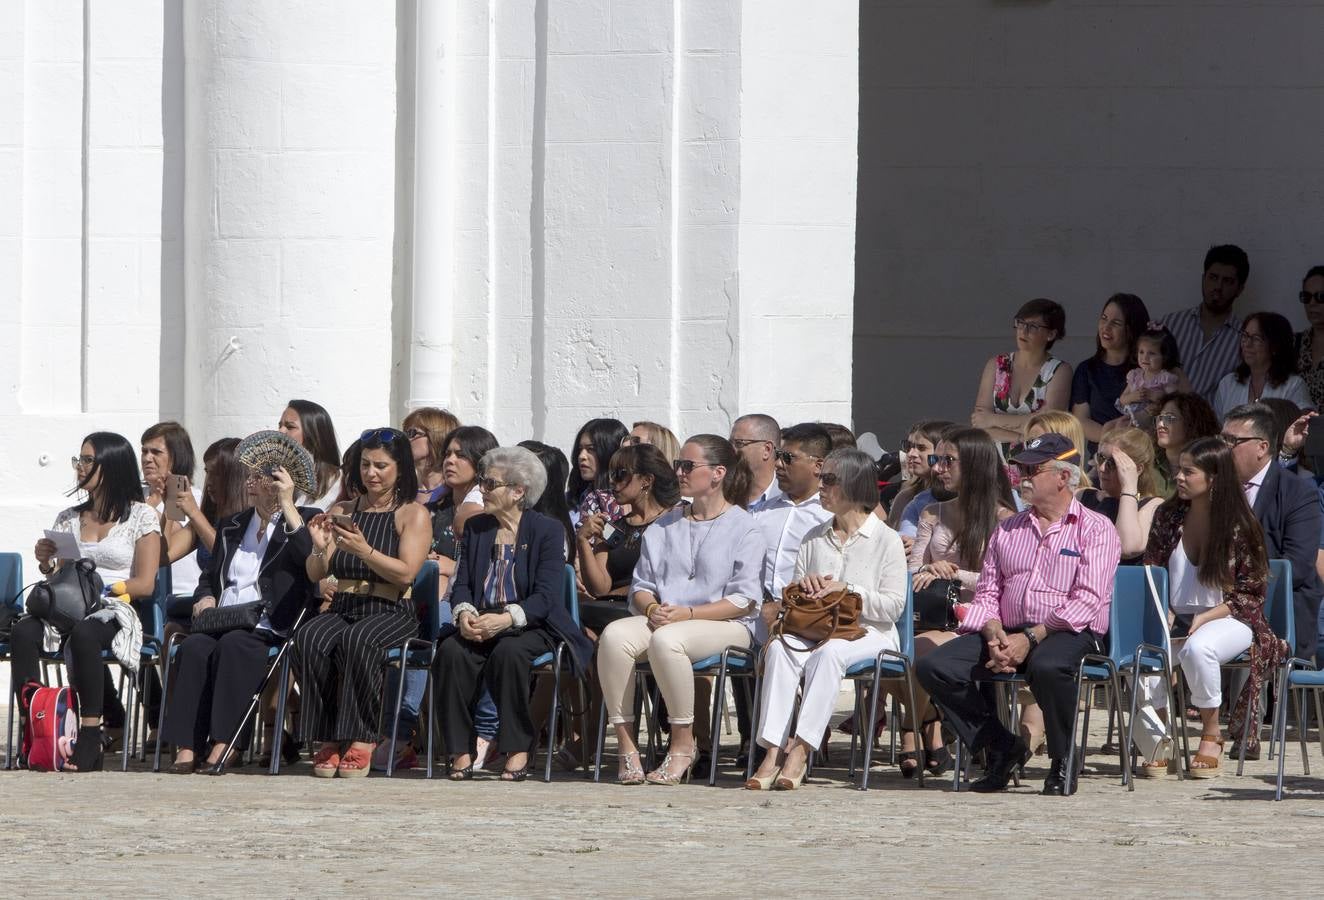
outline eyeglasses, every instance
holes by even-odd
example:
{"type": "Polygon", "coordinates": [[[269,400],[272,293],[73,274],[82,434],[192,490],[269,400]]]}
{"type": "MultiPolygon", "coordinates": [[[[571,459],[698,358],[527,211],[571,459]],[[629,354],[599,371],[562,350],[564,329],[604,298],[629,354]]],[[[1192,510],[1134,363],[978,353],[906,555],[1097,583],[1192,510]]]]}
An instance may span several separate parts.
{"type": "Polygon", "coordinates": [[[1313,303],[1320,304],[1324,304],[1324,291],[1312,292],[1303,291],[1299,292],[1299,301],[1303,304],[1308,304],[1313,303]]]}
{"type": "Polygon", "coordinates": [[[807,454],[798,454],[782,449],[778,449],[773,452],[775,460],[785,465],[790,465],[798,458],[802,458],[810,460],[821,461],[823,457],[809,455],[807,454]]]}
{"type": "Polygon", "coordinates": [[[427,432],[420,428],[415,427],[407,429],[404,433],[411,440],[428,436],[427,432]]]}
{"type": "Polygon", "coordinates": [[[620,447],[636,446],[643,443],[643,438],[632,434],[628,434],[620,440],[620,447]]]}
{"type": "Polygon", "coordinates": [[[820,477],[820,482],[823,487],[834,487],[841,484],[841,478],[837,474],[829,472],[830,473],[823,473],[820,477]]]}
{"type": "Polygon", "coordinates": [[[1157,416],[1155,419],[1156,424],[1168,427],[1176,423],[1181,421],[1180,416],[1173,413],[1164,413],[1157,416]]]}
{"type": "Polygon", "coordinates": [[[84,455],[82,456],[73,456],[70,461],[73,468],[90,467],[96,462],[95,456],[84,455]]]}
{"type": "Polygon", "coordinates": [[[614,483],[624,482],[631,478],[635,473],[631,470],[624,468],[616,468],[609,472],[609,479],[614,483]]]}
{"type": "Polygon", "coordinates": [[[1013,320],[1015,330],[1024,332],[1028,335],[1033,335],[1039,331],[1047,329],[1047,325],[1031,322],[1018,317],[1013,320]]]}
{"type": "Polygon", "coordinates": [[[949,468],[957,463],[958,457],[947,455],[930,454],[927,458],[928,463],[931,468],[941,466],[945,468],[949,468]]]}
{"type": "Polygon", "coordinates": [[[682,475],[689,475],[696,467],[715,466],[715,464],[682,459],[677,459],[672,462],[674,471],[682,475]]]}
{"type": "Polygon", "coordinates": [[[1111,456],[1100,453],[1095,455],[1094,462],[1097,468],[1101,471],[1116,468],[1116,462],[1111,456]]]}
{"type": "Polygon", "coordinates": [[[396,429],[388,427],[373,429],[367,429],[360,434],[360,440],[364,445],[373,444],[389,444],[400,437],[405,437],[404,433],[396,429]]]}
{"type": "Polygon", "coordinates": [[[493,478],[487,476],[478,478],[477,483],[482,492],[487,493],[494,491],[502,487],[509,487],[516,486],[516,483],[499,481],[493,478]]]}
{"type": "Polygon", "coordinates": [[[1267,339],[1263,334],[1255,333],[1251,333],[1241,329],[1239,336],[1241,343],[1259,346],[1267,343],[1267,339]]]}
{"type": "Polygon", "coordinates": [[[738,451],[749,445],[760,443],[765,443],[772,444],[772,441],[765,439],[732,439],[731,443],[738,451]]]}
{"type": "Polygon", "coordinates": [[[1220,433],[1218,436],[1228,447],[1235,448],[1243,443],[1251,441],[1264,441],[1265,439],[1253,436],[1242,436],[1232,435],[1225,433],[1220,433]]]}

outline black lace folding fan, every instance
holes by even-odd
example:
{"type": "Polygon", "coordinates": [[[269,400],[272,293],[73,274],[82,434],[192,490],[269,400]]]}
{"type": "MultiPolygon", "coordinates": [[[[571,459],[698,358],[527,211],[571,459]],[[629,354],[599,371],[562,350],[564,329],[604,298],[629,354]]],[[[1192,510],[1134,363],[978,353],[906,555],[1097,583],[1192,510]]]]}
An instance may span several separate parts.
{"type": "Polygon", "coordinates": [[[306,450],[284,434],[273,430],[263,430],[242,439],[237,449],[237,455],[240,462],[250,469],[269,474],[275,467],[285,468],[293,481],[296,491],[310,497],[315,495],[317,482],[313,458],[306,450]]]}

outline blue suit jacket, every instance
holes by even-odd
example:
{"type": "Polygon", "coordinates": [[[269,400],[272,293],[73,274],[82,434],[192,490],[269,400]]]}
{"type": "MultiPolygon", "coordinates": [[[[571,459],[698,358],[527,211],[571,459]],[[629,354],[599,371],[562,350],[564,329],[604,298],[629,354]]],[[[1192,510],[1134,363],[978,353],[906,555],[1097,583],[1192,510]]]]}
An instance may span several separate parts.
{"type": "MultiPolygon", "coordinates": [[[[526,617],[526,629],[543,628],[568,644],[576,671],[583,671],[592,655],[593,646],[572,619],[565,605],[565,531],[560,522],[532,510],[526,510],[522,515],[516,541],[514,578],[519,605],[526,617]]],[[[492,562],[498,522],[494,515],[480,514],[467,521],[451,599],[453,608],[465,603],[476,605],[492,562]]]]}
{"type": "Polygon", "coordinates": [[[1311,478],[1283,468],[1275,461],[1270,464],[1257,495],[1253,510],[1262,527],[1269,558],[1287,559],[1292,565],[1296,640],[1295,655],[1310,660],[1314,659],[1318,638],[1318,619],[1322,591],[1314,566],[1321,539],[1321,512],[1318,489],[1311,478]]]}

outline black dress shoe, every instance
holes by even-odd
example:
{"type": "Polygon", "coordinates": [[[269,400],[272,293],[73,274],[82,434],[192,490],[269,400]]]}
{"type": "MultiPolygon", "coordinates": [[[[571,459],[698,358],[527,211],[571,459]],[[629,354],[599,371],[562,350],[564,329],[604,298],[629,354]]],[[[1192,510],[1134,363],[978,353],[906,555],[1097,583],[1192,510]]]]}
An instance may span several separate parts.
{"type": "MultiPolygon", "coordinates": [[[[1064,759],[1054,757],[1051,761],[1050,771],[1045,781],[1042,794],[1053,796],[1067,796],[1066,783],[1066,763],[1064,759]]],[[[1074,784],[1071,792],[1074,793],[1074,784]]]]}
{"type": "Polygon", "coordinates": [[[999,746],[991,746],[986,749],[987,766],[985,775],[969,785],[969,791],[981,793],[991,793],[1005,790],[1016,767],[1028,759],[1030,752],[1028,746],[1022,738],[1015,736],[1008,742],[999,746]]]}

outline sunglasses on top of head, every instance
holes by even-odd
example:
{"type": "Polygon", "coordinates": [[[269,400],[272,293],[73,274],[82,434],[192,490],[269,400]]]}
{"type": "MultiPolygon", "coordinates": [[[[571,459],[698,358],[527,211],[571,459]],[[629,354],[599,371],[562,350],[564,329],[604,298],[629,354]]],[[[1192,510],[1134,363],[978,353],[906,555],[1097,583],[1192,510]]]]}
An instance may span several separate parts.
{"type": "Polygon", "coordinates": [[[360,435],[360,440],[363,445],[379,445],[389,444],[400,438],[408,438],[405,434],[397,429],[388,427],[363,430],[360,435]]]}

